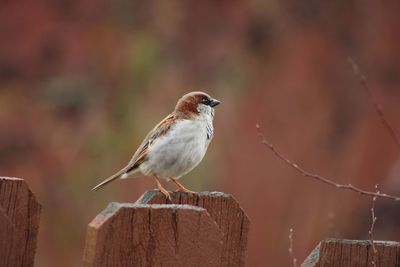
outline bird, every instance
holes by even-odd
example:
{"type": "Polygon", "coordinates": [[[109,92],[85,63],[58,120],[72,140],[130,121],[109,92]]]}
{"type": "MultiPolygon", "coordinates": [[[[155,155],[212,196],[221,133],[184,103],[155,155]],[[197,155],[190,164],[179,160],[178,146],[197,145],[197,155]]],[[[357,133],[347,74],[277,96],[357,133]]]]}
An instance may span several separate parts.
{"type": "Polygon", "coordinates": [[[157,189],[163,193],[167,199],[171,200],[170,194],[161,184],[160,179],[174,182],[178,192],[197,193],[184,187],[178,180],[178,179],[192,171],[202,160],[214,135],[213,119],[214,117],[214,108],[222,102],[213,98],[205,92],[197,91],[185,94],[178,100],[174,110],[160,122],[149,132],[140,145],[127,165],[120,170],[97,185],[92,190],[96,191],[106,185],[115,180],[145,176],[154,177],[157,187],[157,189]]]}

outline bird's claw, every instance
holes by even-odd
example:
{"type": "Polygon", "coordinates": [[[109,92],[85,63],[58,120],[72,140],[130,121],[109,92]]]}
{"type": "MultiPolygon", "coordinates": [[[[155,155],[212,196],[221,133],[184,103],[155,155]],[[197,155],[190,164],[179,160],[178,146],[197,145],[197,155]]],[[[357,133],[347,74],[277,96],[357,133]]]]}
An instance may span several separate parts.
{"type": "MultiPolygon", "coordinates": [[[[157,188],[153,190],[158,191],[160,192],[164,195],[169,202],[172,202],[172,199],[169,191],[160,189],[158,188],[157,188]]],[[[171,192],[172,194],[172,191],[171,192]]]]}

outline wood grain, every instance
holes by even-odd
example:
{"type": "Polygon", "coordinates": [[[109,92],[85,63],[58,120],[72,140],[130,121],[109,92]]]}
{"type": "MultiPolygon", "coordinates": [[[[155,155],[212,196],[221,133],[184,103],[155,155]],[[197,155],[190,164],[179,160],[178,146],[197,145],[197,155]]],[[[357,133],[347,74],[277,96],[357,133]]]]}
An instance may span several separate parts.
{"type": "MultiPolygon", "coordinates": [[[[336,267],[343,266],[356,267],[372,266],[373,254],[372,246],[369,240],[356,240],[334,239],[329,238],[322,241],[313,251],[303,263],[300,267],[336,267]]],[[[400,266],[400,243],[388,241],[375,241],[375,246],[377,250],[377,254],[375,256],[375,262],[377,267],[389,267],[400,266]]]]}
{"type": "Polygon", "coordinates": [[[187,205],[153,205],[112,203],[89,224],[88,229],[83,259],[83,266],[221,266],[222,234],[217,225],[205,209],[187,205]]]}
{"type": "MultiPolygon", "coordinates": [[[[201,207],[207,210],[211,217],[215,220],[223,234],[223,247],[221,257],[221,266],[244,266],[245,264],[247,248],[247,239],[249,228],[249,220],[237,201],[231,195],[219,192],[201,192],[195,195],[185,193],[173,192],[171,196],[173,204],[187,204],[201,207]]],[[[166,204],[168,202],[164,195],[157,191],[148,191],[136,202],[140,204],[166,204]]]]}
{"type": "Polygon", "coordinates": [[[40,217],[41,207],[23,179],[4,177],[0,177],[0,262],[0,266],[33,266],[36,248],[40,217]]]}

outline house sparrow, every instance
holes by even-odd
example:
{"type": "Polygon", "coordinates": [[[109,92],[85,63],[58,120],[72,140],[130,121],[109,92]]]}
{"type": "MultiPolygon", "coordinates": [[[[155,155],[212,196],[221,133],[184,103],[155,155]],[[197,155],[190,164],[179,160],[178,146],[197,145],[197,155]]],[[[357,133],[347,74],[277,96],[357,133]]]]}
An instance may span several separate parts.
{"type": "Polygon", "coordinates": [[[159,179],[165,179],[174,183],[180,192],[196,193],[187,189],[181,184],[177,180],[188,173],[200,163],[206,152],[209,144],[213,137],[213,127],[214,107],[221,103],[207,94],[203,92],[191,92],[179,99],[174,111],[165,118],[150,131],[133,156],[128,165],[93,188],[92,190],[97,190],[112,181],[118,179],[123,179],[131,177],[146,176],[150,176],[154,177],[158,188],[168,199],[171,199],[168,191],[162,187],[159,179]]]}

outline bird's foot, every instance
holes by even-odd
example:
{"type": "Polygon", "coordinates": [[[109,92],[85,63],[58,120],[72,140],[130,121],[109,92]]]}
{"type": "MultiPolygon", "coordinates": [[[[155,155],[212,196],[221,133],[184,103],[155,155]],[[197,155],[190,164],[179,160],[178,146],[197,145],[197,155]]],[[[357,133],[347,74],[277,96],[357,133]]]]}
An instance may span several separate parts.
{"type": "Polygon", "coordinates": [[[168,200],[171,202],[172,202],[172,199],[169,191],[168,191],[163,188],[164,189],[157,188],[153,190],[158,191],[162,193],[166,198],[168,200]]]}
{"type": "Polygon", "coordinates": [[[169,179],[176,185],[177,189],[175,192],[180,192],[192,194],[197,194],[197,192],[189,190],[186,188],[180,183],[175,179],[171,179],[173,178],[169,179]]]}
{"type": "Polygon", "coordinates": [[[159,180],[157,179],[159,178],[155,178],[157,185],[157,189],[155,190],[161,191],[159,192],[163,193],[167,200],[170,200],[168,201],[172,202],[172,200],[169,192],[164,188],[162,186],[159,180]]]}

